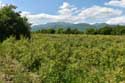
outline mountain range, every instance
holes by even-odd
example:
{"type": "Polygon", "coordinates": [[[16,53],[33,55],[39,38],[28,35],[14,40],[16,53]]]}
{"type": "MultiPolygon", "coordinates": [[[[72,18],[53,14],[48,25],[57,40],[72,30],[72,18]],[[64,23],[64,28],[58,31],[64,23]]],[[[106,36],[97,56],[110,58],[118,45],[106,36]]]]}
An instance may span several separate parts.
{"type": "Polygon", "coordinates": [[[82,31],[88,28],[95,28],[99,29],[97,28],[102,28],[108,25],[109,24],[103,23],[90,24],[84,23],[75,24],[63,22],[52,22],[54,23],[49,23],[45,24],[37,25],[32,26],[32,31],[36,31],[44,29],[52,28],[53,29],[62,28],[66,29],[69,28],[73,29],[77,28],[78,30],[82,31]]]}

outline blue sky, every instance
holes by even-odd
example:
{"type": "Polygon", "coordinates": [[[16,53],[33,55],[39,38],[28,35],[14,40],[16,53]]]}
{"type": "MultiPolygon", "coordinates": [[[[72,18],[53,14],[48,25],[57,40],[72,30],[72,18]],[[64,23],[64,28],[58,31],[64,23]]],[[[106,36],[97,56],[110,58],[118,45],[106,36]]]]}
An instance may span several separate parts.
{"type": "Polygon", "coordinates": [[[46,23],[51,22],[62,22],[79,23],[83,22],[88,23],[98,23],[103,22],[111,24],[124,24],[125,22],[125,14],[124,16],[125,10],[125,0],[0,0],[0,3],[3,4],[13,4],[17,6],[18,7],[17,10],[22,11],[22,16],[26,16],[29,20],[29,22],[33,23],[34,25],[46,23]]]}
{"type": "Polygon", "coordinates": [[[56,11],[58,10],[59,6],[63,4],[63,2],[67,2],[68,3],[76,6],[80,8],[84,8],[89,7],[95,5],[104,5],[102,4],[106,2],[110,0],[0,0],[4,3],[9,3],[13,4],[17,6],[19,10],[23,11],[27,11],[35,13],[41,13],[42,12],[52,14],[56,14],[57,12],[56,11]]]}

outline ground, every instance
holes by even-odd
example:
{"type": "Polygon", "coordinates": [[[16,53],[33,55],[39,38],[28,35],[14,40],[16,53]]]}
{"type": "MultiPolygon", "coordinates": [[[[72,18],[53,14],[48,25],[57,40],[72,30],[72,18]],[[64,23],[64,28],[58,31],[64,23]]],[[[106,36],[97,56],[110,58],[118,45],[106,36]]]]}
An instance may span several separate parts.
{"type": "Polygon", "coordinates": [[[23,38],[22,39],[17,41],[12,37],[6,40],[2,43],[0,43],[0,82],[3,83],[124,83],[125,81],[125,36],[121,36],[95,35],[76,35],[50,34],[45,34],[33,33],[32,35],[32,39],[30,40],[23,38]]]}

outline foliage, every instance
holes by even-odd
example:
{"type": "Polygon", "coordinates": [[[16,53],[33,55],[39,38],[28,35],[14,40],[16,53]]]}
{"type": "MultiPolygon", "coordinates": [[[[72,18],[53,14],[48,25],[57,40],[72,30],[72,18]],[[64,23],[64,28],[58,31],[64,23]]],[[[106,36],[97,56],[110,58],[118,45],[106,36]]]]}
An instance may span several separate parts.
{"type": "Polygon", "coordinates": [[[97,29],[91,28],[86,30],[85,33],[86,34],[96,34],[109,35],[125,35],[125,26],[118,25],[116,26],[106,26],[102,28],[97,29]]]}
{"type": "Polygon", "coordinates": [[[85,34],[92,34],[90,35],[94,34],[98,34],[97,33],[96,29],[92,28],[87,29],[85,30],[85,34]]]}
{"type": "Polygon", "coordinates": [[[31,42],[24,38],[20,38],[22,39],[16,42],[14,38],[10,38],[6,40],[2,43],[0,43],[0,82],[7,83],[9,82],[14,83],[124,83],[125,81],[125,37],[123,36],[105,36],[95,35],[97,36],[89,35],[68,35],[42,34],[37,33],[33,34],[32,33],[32,37],[31,42]]]}
{"type": "Polygon", "coordinates": [[[2,41],[7,38],[11,36],[15,36],[17,38],[15,39],[20,39],[20,35],[22,35],[22,36],[30,38],[30,24],[28,23],[26,18],[25,17],[21,17],[19,12],[17,12],[15,11],[16,7],[12,5],[8,5],[3,7],[0,9],[0,40],[2,41]]]}
{"type": "Polygon", "coordinates": [[[125,35],[125,26],[121,25],[116,25],[112,26],[114,25],[110,26],[111,25],[107,26],[104,26],[106,27],[95,29],[97,28],[88,28],[84,31],[79,31],[76,27],[75,29],[69,28],[66,29],[62,28],[53,29],[51,28],[47,29],[43,29],[36,32],[37,33],[52,34],[89,34],[93,35],[91,34],[96,35],[96,34],[105,35],[125,35]]]}
{"type": "Polygon", "coordinates": [[[79,30],[75,28],[75,29],[68,28],[66,29],[60,28],[54,29],[51,28],[47,29],[43,29],[35,32],[38,33],[42,33],[46,34],[44,33],[49,34],[81,34],[82,32],[83,31],[79,31],[79,30]]]}
{"type": "Polygon", "coordinates": [[[97,31],[98,34],[111,35],[111,34],[113,30],[111,27],[107,26],[103,28],[101,28],[98,30],[97,31]]]}

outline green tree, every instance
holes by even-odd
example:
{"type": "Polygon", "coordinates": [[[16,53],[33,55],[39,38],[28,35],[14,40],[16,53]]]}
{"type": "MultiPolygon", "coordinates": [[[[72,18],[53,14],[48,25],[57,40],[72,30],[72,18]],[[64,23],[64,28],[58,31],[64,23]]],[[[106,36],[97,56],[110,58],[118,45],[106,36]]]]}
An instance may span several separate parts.
{"type": "Polygon", "coordinates": [[[66,34],[71,34],[72,32],[71,28],[67,28],[64,32],[66,34]]]}
{"type": "Polygon", "coordinates": [[[99,34],[107,35],[111,35],[112,31],[112,27],[111,26],[107,26],[103,28],[101,28],[96,32],[99,34]]]}
{"type": "Polygon", "coordinates": [[[75,29],[72,29],[72,34],[81,34],[83,32],[79,31],[76,27],[75,29]]]}
{"type": "Polygon", "coordinates": [[[21,17],[20,12],[17,12],[15,11],[16,7],[12,5],[6,5],[8,6],[4,6],[4,7],[0,9],[0,40],[2,41],[7,38],[11,36],[15,36],[16,39],[20,39],[20,37],[21,35],[27,38],[30,38],[30,23],[29,25],[28,21],[26,17],[21,17]]]}
{"type": "Polygon", "coordinates": [[[125,35],[125,26],[118,25],[114,27],[112,31],[112,34],[115,35],[125,35]]]}
{"type": "Polygon", "coordinates": [[[56,33],[59,34],[63,34],[64,33],[64,29],[62,28],[58,28],[57,30],[56,28],[56,33]]]}
{"type": "Polygon", "coordinates": [[[85,30],[85,34],[96,34],[96,30],[93,28],[89,28],[85,30]]]}
{"type": "Polygon", "coordinates": [[[49,28],[48,30],[47,28],[47,33],[52,34],[56,33],[55,32],[55,30],[51,28],[49,28]]]}

